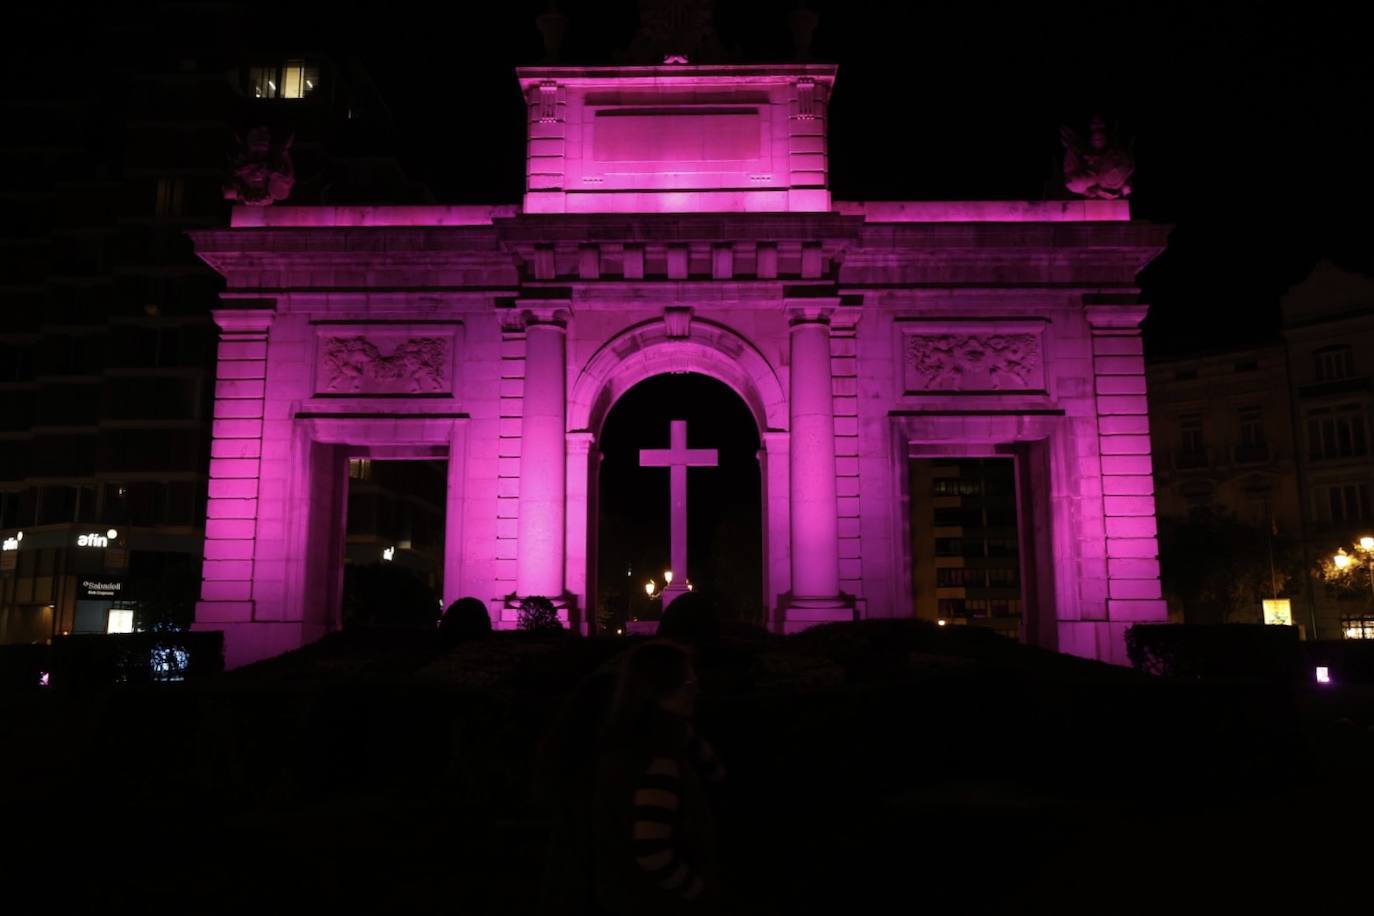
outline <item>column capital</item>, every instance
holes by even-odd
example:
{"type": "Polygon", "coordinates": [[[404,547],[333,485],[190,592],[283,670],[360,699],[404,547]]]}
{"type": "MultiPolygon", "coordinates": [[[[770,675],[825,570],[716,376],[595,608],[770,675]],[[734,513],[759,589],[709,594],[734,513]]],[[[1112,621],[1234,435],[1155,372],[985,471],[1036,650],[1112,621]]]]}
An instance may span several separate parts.
{"type": "Polygon", "coordinates": [[[564,434],[568,454],[586,454],[590,452],[595,439],[594,435],[589,431],[572,431],[564,434]]]}
{"type": "Polygon", "coordinates": [[[790,444],[790,434],[786,431],[770,430],[762,433],[760,437],[763,452],[776,454],[787,451],[790,444]]]}
{"type": "Polygon", "coordinates": [[[521,313],[524,326],[528,329],[533,326],[550,326],[564,331],[573,313],[572,301],[568,298],[516,298],[513,307],[521,313]]]}
{"type": "Polygon", "coordinates": [[[1084,296],[1084,313],[1090,327],[1095,333],[1139,333],[1139,328],[1148,311],[1148,305],[1139,301],[1137,296],[1131,295],[1126,296],[1102,294],[1084,296]]]}
{"type": "Polygon", "coordinates": [[[841,300],[835,296],[798,298],[784,300],[784,311],[787,316],[790,328],[795,329],[802,326],[819,325],[829,326],[836,314],[840,310],[841,300]]]}
{"type": "Polygon", "coordinates": [[[275,316],[275,311],[263,308],[223,308],[211,310],[213,319],[223,334],[265,334],[269,329],[275,316]]]}
{"type": "Polygon", "coordinates": [[[573,313],[571,299],[535,299],[517,298],[497,303],[497,312],[503,331],[507,333],[518,333],[534,327],[548,327],[564,330],[573,313]]]}

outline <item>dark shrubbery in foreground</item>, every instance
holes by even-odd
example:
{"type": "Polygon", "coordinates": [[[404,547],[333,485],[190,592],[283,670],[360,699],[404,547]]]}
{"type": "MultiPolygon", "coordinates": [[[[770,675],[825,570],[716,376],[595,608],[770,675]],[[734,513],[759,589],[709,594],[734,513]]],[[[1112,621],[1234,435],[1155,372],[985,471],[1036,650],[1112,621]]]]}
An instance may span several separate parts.
{"type": "Polygon", "coordinates": [[[0,692],[17,691],[42,686],[42,676],[51,670],[51,648],[44,644],[0,645],[0,692]]]}
{"type": "Polygon", "coordinates": [[[49,686],[64,688],[94,688],[183,682],[218,674],[223,670],[223,633],[178,631],[63,636],[53,640],[49,657],[50,671],[49,686]]]}
{"type": "Polygon", "coordinates": [[[1296,627],[1240,624],[1197,625],[1179,624],[1140,624],[1128,629],[1126,638],[1128,654],[1134,669],[1154,675],[1182,678],[1252,678],[1280,681],[1291,681],[1305,675],[1296,627]]]}
{"type": "MultiPolygon", "coordinates": [[[[1273,901],[1275,881],[1237,885],[1225,877],[1309,829],[1311,814],[1333,804],[1353,823],[1365,813],[1345,774],[1374,761],[1374,698],[1355,690],[1295,689],[1235,680],[1167,680],[1030,648],[973,628],[938,628],[910,620],[824,626],[791,637],[725,632],[714,646],[698,646],[702,727],[730,772],[718,801],[722,867],[733,882],[738,911],[764,916],[816,912],[882,912],[920,881],[920,900],[936,912],[1100,912],[1161,848],[1179,852],[1174,864],[1132,889],[1150,904],[1125,911],[1155,912],[1210,881],[1273,901]],[[1012,851],[991,868],[979,850],[991,835],[1012,851]],[[1065,856],[1088,865],[1072,882],[1062,879],[1065,856]]],[[[0,784],[16,786],[16,802],[0,812],[27,829],[25,847],[54,873],[11,868],[44,890],[50,911],[133,911],[151,899],[176,899],[191,913],[241,913],[267,900],[309,911],[532,914],[549,836],[548,813],[533,787],[568,772],[596,732],[616,657],[640,640],[548,638],[535,632],[494,632],[488,638],[446,645],[435,629],[345,629],[292,653],[176,690],[31,691],[0,696],[8,754],[0,755],[0,784]],[[132,868],[119,856],[91,856],[78,883],[70,880],[68,860],[49,855],[77,823],[92,848],[157,848],[156,867],[132,868]],[[544,734],[565,742],[550,758],[544,734]]],[[[1320,887],[1301,875],[1305,912],[1320,887]]]]}
{"type": "Polygon", "coordinates": [[[1303,659],[1303,677],[1309,679],[1315,678],[1315,667],[1320,666],[1327,667],[1332,683],[1374,685],[1374,640],[1352,639],[1344,640],[1310,641],[1301,643],[1300,648],[1303,659]]]}
{"type": "Polygon", "coordinates": [[[392,563],[378,563],[369,565],[346,565],[342,613],[344,626],[405,627],[433,630],[439,617],[438,597],[414,571],[392,563]]]}

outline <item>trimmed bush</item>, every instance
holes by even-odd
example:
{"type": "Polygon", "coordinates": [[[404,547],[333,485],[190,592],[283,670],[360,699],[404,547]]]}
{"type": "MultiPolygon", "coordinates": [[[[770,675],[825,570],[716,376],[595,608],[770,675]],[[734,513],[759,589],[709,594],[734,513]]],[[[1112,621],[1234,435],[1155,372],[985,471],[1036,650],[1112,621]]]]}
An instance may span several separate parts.
{"type": "Polygon", "coordinates": [[[1135,669],[1152,675],[1182,678],[1253,678],[1269,680],[1292,680],[1302,676],[1302,662],[1297,629],[1289,626],[1238,624],[1199,625],[1177,624],[1139,624],[1127,630],[1126,639],[1128,655],[1135,669]]]}
{"type": "Polygon", "coordinates": [[[542,633],[564,632],[564,628],[558,617],[557,611],[552,601],[544,596],[529,596],[523,600],[518,611],[517,628],[523,631],[542,633]]]}
{"type": "Polygon", "coordinates": [[[484,638],[492,633],[492,625],[490,615],[484,602],[474,597],[465,597],[453,602],[444,613],[439,623],[438,629],[445,642],[456,642],[484,638]]]}

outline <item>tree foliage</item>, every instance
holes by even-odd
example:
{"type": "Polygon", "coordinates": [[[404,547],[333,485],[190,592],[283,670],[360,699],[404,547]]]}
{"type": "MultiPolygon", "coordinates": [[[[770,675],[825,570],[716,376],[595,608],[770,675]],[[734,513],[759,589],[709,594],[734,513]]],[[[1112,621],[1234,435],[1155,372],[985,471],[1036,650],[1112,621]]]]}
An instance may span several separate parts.
{"type": "Polygon", "coordinates": [[[1266,598],[1290,596],[1289,586],[1297,584],[1302,566],[1301,554],[1295,542],[1265,525],[1248,523],[1223,510],[1199,508],[1184,519],[1161,517],[1159,521],[1161,576],[1164,593],[1171,603],[1183,607],[1186,623],[1262,623],[1261,601],[1266,598]]]}

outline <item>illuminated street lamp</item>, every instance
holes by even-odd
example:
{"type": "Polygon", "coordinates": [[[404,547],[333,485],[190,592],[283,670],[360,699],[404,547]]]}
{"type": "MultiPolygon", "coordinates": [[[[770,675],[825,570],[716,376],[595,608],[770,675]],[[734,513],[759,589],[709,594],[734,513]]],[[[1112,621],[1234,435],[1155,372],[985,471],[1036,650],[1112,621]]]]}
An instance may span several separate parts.
{"type": "Polygon", "coordinates": [[[655,581],[651,579],[645,585],[645,591],[647,596],[651,598],[655,597],[656,585],[655,581]]]}
{"type": "Polygon", "coordinates": [[[1365,535],[1359,538],[1354,548],[1359,557],[1347,554],[1344,548],[1339,549],[1337,553],[1332,557],[1332,564],[1338,572],[1344,572],[1358,562],[1362,562],[1368,568],[1371,592],[1374,596],[1374,536],[1365,535]]]}
{"type": "Polygon", "coordinates": [[[664,570],[663,577],[665,581],[665,585],[671,585],[673,578],[673,572],[670,570],[664,570]]]}

